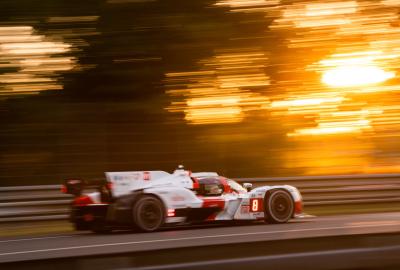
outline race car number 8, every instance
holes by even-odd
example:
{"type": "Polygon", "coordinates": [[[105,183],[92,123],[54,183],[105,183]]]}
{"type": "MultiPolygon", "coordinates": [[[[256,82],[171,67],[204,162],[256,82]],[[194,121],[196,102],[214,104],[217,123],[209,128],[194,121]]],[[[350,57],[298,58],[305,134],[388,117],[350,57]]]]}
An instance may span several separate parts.
{"type": "Polygon", "coordinates": [[[251,200],[250,198],[251,212],[258,212],[263,211],[262,203],[262,199],[260,198],[252,198],[251,200]]]}
{"type": "Polygon", "coordinates": [[[253,200],[252,203],[252,211],[256,212],[257,210],[258,212],[258,200],[253,200]]]}

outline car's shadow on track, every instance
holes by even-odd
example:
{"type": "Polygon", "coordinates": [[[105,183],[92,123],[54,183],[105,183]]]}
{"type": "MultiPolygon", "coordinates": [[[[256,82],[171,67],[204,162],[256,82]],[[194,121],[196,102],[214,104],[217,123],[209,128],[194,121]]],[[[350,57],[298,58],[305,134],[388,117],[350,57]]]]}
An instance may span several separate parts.
{"type": "MultiPolygon", "coordinates": [[[[197,230],[217,228],[221,228],[244,227],[267,226],[279,226],[283,224],[269,224],[263,221],[255,221],[251,222],[247,221],[240,222],[236,221],[232,222],[224,222],[218,223],[212,222],[214,223],[193,224],[189,224],[174,226],[168,226],[164,227],[157,231],[152,233],[162,232],[185,231],[193,230],[197,230]]],[[[81,232],[76,235],[83,235],[87,236],[92,235],[92,236],[105,235],[123,235],[144,234],[148,234],[150,233],[136,231],[128,228],[124,229],[117,229],[110,232],[101,234],[92,232],[81,232]]],[[[307,218],[305,219],[300,219],[292,220],[284,224],[287,226],[295,226],[300,223],[308,223],[314,220],[307,218]]]]}

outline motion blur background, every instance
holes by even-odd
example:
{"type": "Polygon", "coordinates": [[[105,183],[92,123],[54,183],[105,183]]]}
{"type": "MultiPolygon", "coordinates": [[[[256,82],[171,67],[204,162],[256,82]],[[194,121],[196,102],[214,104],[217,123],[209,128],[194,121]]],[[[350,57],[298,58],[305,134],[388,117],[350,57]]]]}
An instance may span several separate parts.
{"type": "Polygon", "coordinates": [[[90,179],[101,177],[104,171],[129,170],[172,170],[181,163],[196,171],[216,171],[231,177],[242,177],[400,172],[400,83],[398,75],[400,62],[400,0],[291,1],[287,0],[47,0],[1,0],[0,9],[0,186],[15,185],[59,183],[67,177],[90,179]]]}

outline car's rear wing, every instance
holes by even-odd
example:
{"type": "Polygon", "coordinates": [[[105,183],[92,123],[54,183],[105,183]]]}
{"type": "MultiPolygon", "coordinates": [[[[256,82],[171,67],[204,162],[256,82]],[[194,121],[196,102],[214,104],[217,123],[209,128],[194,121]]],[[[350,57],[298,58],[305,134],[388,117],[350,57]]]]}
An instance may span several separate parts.
{"type": "Polygon", "coordinates": [[[63,185],[62,186],[62,192],[68,194],[75,195],[73,196],[78,197],[80,196],[84,193],[97,192],[95,191],[100,192],[101,196],[104,197],[108,197],[112,196],[110,191],[112,187],[111,186],[105,179],[87,181],[79,179],[68,179],[70,180],[65,180],[63,185]]]}
{"type": "Polygon", "coordinates": [[[120,172],[105,172],[106,179],[86,181],[79,179],[75,179],[65,180],[62,188],[62,192],[76,196],[79,196],[86,193],[97,191],[103,194],[109,193],[113,197],[117,197],[123,195],[128,194],[134,190],[139,190],[154,185],[156,181],[159,184],[159,180],[171,177],[171,174],[163,171],[124,171],[120,172]]]}

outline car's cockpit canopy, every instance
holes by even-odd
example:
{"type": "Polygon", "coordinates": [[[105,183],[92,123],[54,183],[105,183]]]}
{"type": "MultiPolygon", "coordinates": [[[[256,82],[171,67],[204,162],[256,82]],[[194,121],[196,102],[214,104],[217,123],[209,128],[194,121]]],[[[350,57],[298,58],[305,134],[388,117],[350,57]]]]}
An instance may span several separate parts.
{"type": "Polygon", "coordinates": [[[207,177],[203,178],[199,178],[197,181],[198,181],[198,188],[196,189],[197,195],[206,196],[218,196],[224,193],[224,186],[219,177],[207,177]]]}
{"type": "Polygon", "coordinates": [[[236,182],[230,179],[224,178],[225,177],[215,176],[216,177],[210,176],[212,177],[207,177],[195,178],[194,190],[197,195],[204,196],[219,196],[225,193],[233,193],[240,194],[247,193],[246,189],[236,182]]]}

